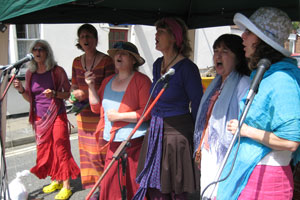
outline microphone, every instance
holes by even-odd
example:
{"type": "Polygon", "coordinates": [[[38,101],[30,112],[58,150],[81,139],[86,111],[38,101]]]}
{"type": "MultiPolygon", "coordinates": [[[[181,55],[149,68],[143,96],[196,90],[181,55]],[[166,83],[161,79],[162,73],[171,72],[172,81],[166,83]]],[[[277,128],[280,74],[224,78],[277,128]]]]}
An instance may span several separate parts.
{"type": "Polygon", "coordinates": [[[268,70],[271,64],[270,60],[264,58],[260,60],[257,65],[257,71],[251,83],[250,87],[246,100],[246,104],[247,104],[254,93],[256,94],[258,90],[259,85],[266,70],[268,70]]]}
{"type": "Polygon", "coordinates": [[[169,77],[170,76],[174,75],[175,73],[175,69],[171,68],[162,76],[161,77],[158,81],[158,82],[163,81],[169,77]]]}
{"type": "Polygon", "coordinates": [[[34,57],[32,53],[27,54],[24,58],[23,58],[16,62],[16,63],[8,65],[8,67],[6,66],[2,66],[0,69],[1,70],[8,70],[12,68],[18,68],[23,64],[33,59],[34,57]]]}
{"type": "Polygon", "coordinates": [[[20,66],[25,63],[32,60],[34,57],[32,53],[27,54],[24,58],[23,58],[12,65],[13,67],[17,67],[20,66]]]}

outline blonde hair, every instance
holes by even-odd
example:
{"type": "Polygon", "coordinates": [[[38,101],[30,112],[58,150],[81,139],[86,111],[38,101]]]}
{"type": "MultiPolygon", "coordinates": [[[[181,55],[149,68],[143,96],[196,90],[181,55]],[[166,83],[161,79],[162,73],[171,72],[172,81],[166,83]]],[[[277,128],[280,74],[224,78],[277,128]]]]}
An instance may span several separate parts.
{"type": "MultiPolygon", "coordinates": [[[[46,67],[46,71],[50,71],[53,67],[57,65],[57,63],[54,59],[54,55],[49,43],[45,40],[36,40],[30,45],[29,50],[29,52],[33,53],[33,48],[38,44],[39,44],[44,48],[47,55],[45,63],[46,67]]],[[[37,64],[35,60],[34,59],[27,63],[27,65],[29,70],[33,73],[37,71],[37,64]]]]}

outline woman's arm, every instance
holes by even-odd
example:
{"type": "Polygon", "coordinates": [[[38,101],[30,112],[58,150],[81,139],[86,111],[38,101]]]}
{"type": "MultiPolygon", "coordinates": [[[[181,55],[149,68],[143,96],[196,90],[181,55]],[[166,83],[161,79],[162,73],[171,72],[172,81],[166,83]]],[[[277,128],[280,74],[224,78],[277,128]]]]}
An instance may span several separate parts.
{"type": "Polygon", "coordinates": [[[112,122],[119,121],[127,122],[132,123],[138,122],[137,121],[137,115],[135,111],[129,112],[127,112],[121,113],[113,109],[112,110],[108,110],[107,113],[108,120],[112,122]]]}
{"type": "MultiPolygon", "coordinates": [[[[131,99],[131,101],[136,101],[138,105],[136,110],[129,112],[125,112],[121,113],[115,110],[111,110],[107,111],[107,116],[109,120],[113,122],[118,121],[120,121],[132,123],[136,123],[140,118],[144,110],[150,95],[151,80],[147,77],[143,75],[141,76],[134,77],[136,82],[135,87],[131,88],[132,89],[138,92],[138,96],[136,97],[139,99],[131,99]]],[[[149,115],[143,120],[148,120],[150,119],[150,115],[149,115]]],[[[149,105],[152,104],[150,100],[149,105]]]]}
{"type": "Polygon", "coordinates": [[[90,104],[98,104],[100,103],[100,99],[95,88],[95,80],[96,76],[91,71],[87,71],[85,74],[85,82],[87,83],[88,87],[88,92],[89,96],[88,94],[90,104]]]}
{"type": "Polygon", "coordinates": [[[22,95],[25,100],[29,102],[29,98],[28,91],[26,91],[22,84],[20,80],[16,79],[13,81],[14,88],[22,95]]]}
{"type": "Polygon", "coordinates": [[[57,91],[55,90],[47,89],[43,91],[43,95],[44,93],[46,97],[49,98],[55,98],[64,99],[68,99],[70,95],[70,92],[57,91]]]}
{"type": "MultiPolygon", "coordinates": [[[[249,126],[244,123],[242,126],[240,133],[242,137],[247,137],[252,139],[274,150],[285,150],[292,151],[292,152],[296,151],[299,145],[299,143],[294,141],[284,139],[277,136],[274,133],[262,130],[249,126]]],[[[238,126],[238,120],[232,120],[227,124],[227,129],[234,135],[236,131],[238,126]]]]}

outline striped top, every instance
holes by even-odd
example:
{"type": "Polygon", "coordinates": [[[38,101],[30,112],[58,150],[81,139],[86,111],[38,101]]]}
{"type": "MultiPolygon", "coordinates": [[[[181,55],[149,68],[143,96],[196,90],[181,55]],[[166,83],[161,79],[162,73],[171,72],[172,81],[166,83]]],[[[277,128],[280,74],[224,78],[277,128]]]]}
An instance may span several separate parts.
{"type": "MultiPolygon", "coordinates": [[[[96,90],[98,90],[104,78],[114,73],[115,73],[115,71],[113,61],[109,56],[105,55],[101,60],[92,70],[96,77],[95,82],[95,86],[96,90]]],[[[72,85],[76,85],[87,94],[88,92],[88,86],[85,82],[84,72],[85,73],[86,72],[82,65],[81,60],[81,56],[75,58],[73,62],[72,73],[72,85]]],[[[86,116],[93,116],[98,118],[99,120],[99,115],[95,114],[90,111],[90,107],[89,107],[85,109],[79,114],[83,117],[86,116]]]]}

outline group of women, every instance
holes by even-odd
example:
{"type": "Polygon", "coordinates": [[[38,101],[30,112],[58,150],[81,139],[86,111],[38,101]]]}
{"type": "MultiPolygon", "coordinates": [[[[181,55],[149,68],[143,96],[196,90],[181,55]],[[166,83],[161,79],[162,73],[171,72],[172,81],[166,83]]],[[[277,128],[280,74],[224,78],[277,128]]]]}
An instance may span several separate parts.
{"type": "Polygon", "coordinates": [[[191,50],[187,34],[187,28],[183,21],[178,18],[163,18],[156,22],[155,46],[163,55],[154,62],[152,84],[148,77],[138,71],[138,67],[145,63],[136,46],[129,42],[117,42],[107,55],[96,50],[98,39],[97,30],[91,24],[84,24],[78,30],[78,48],[84,51],[84,54],[74,59],[72,71],[72,86],[70,86],[65,71],[55,63],[52,51],[48,43],[43,40],[35,41],[30,49],[35,59],[29,63],[30,68],[26,74],[26,88],[16,79],[13,86],[30,102],[30,121],[35,130],[37,143],[37,165],[30,170],[40,178],[51,176],[53,182],[42,189],[46,194],[60,189],[55,199],[68,199],[71,195],[69,179],[79,176],[79,169],[71,154],[67,119],[63,99],[68,99],[71,93],[70,102],[82,109],[77,116],[80,157],[80,171],[83,188],[92,187],[110,163],[119,145],[128,138],[145,111],[147,105],[158,96],[160,97],[151,111],[151,116],[147,116],[130,139],[130,146],[126,148],[126,166],[118,162],[113,164],[101,183],[98,191],[92,198],[104,200],[109,199],[122,199],[122,189],[126,187],[125,196],[129,199],[188,199],[188,194],[201,189],[202,198],[217,199],[291,199],[293,195],[293,179],[290,164],[291,159],[295,163],[299,162],[300,122],[300,71],[295,60],[289,58],[290,52],[284,48],[284,42],[288,39],[291,22],[286,13],[271,7],[264,7],[259,9],[249,18],[239,13],[234,16],[234,23],[244,30],[242,37],[231,34],[223,34],[213,44],[213,62],[217,75],[203,94],[200,74],[198,68],[189,58],[191,50]],[[245,105],[245,100],[251,81],[256,75],[258,62],[264,57],[270,60],[271,65],[264,75],[245,120],[240,129],[240,139],[235,143],[220,177],[225,179],[214,187],[212,183],[222,163],[233,136],[239,128],[239,117],[245,105]],[[171,68],[175,70],[175,74],[161,81],[161,77],[171,68]],[[167,82],[168,86],[162,96],[160,92],[167,82]]]}

